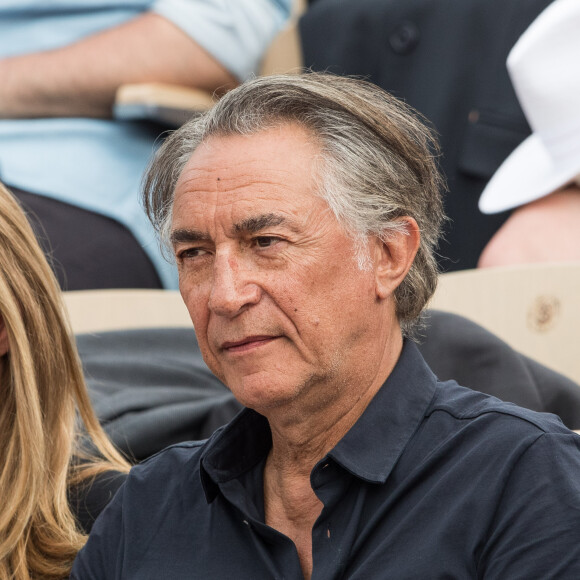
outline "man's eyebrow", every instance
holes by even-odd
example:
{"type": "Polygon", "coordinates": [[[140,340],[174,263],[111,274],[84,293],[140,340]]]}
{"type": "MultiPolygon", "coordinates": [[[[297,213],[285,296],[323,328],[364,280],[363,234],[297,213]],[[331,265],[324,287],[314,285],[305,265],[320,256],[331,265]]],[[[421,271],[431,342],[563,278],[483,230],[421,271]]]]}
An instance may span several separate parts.
{"type": "MultiPolygon", "coordinates": [[[[250,217],[234,224],[232,229],[236,233],[248,233],[250,234],[257,233],[266,228],[280,225],[287,222],[286,218],[278,214],[268,213],[250,217]]],[[[202,242],[212,241],[210,235],[198,230],[187,228],[173,230],[170,235],[170,242],[174,245],[181,243],[202,242]]]]}
{"type": "Polygon", "coordinates": [[[192,229],[183,228],[172,231],[170,235],[170,240],[173,245],[180,243],[186,243],[204,241],[210,241],[211,239],[209,235],[200,231],[192,229]]]}
{"type": "Polygon", "coordinates": [[[233,225],[233,230],[237,233],[248,233],[250,234],[257,233],[266,228],[280,225],[286,222],[286,218],[278,214],[270,213],[247,218],[233,225]]]}

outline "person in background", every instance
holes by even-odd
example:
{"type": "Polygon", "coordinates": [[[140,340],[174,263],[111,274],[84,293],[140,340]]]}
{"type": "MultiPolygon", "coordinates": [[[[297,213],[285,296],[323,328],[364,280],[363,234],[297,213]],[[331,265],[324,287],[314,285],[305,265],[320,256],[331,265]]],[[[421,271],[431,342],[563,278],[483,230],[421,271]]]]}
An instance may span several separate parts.
{"type": "Polygon", "coordinates": [[[479,267],[499,266],[523,263],[575,261],[580,260],[580,66],[580,3],[576,0],[557,0],[538,16],[513,47],[507,59],[507,68],[520,103],[533,132],[505,161],[492,178],[481,195],[479,206],[483,213],[490,214],[514,208],[513,213],[484,248],[478,263],[479,267]]]}
{"type": "Polygon", "coordinates": [[[517,40],[533,21],[553,0],[454,0],[436,1],[414,0],[359,0],[355,2],[340,0],[317,0],[299,21],[304,65],[314,69],[364,77],[403,99],[427,118],[438,134],[442,153],[438,160],[448,186],[444,199],[447,221],[438,251],[438,262],[443,272],[475,268],[484,247],[508,216],[508,212],[485,216],[478,208],[478,200],[486,184],[503,161],[531,132],[516,97],[505,66],[507,55],[517,40]]]}
{"type": "Polygon", "coordinates": [[[18,203],[0,183],[0,502],[0,578],[19,580],[64,578],[68,576],[75,555],[84,543],[93,521],[123,481],[129,465],[108,440],[93,413],[76,350],[65,315],[58,285],[31,228],[18,203]]]}
{"type": "Polygon", "coordinates": [[[129,2],[102,0],[3,0],[0,4],[0,178],[27,208],[64,289],[176,286],[176,272],[159,254],[152,231],[139,206],[138,195],[141,177],[161,128],[145,122],[124,122],[111,118],[116,90],[125,83],[156,82],[172,83],[211,91],[226,90],[256,71],[261,55],[289,15],[290,0],[136,0],[129,2]]]}

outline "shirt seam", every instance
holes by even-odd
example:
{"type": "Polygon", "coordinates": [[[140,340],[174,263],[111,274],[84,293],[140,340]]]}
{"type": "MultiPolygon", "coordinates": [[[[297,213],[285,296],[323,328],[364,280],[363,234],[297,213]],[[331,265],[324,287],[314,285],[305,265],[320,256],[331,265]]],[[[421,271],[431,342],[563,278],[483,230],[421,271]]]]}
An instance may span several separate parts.
{"type": "Polygon", "coordinates": [[[470,421],[489,414],[496,414],[514,418],[525,422],[538,429],[543,435],[551,432],[537,420],[531,417],[528,417],[517,412],[510,412],[510,410],[497,408],[487,409],[468,415],[461,415],[454,411],[448,407],[437,407],[428,411],[425,415],[425,417],[429,417],[436,412],[443,412],[460,421],[470,421]]]}
{"type": "Polygon", "coordinates": [[[198,441],[193,441],[176,443],[166,447],[152,455],[139,462],[138,465],[144,465],[150,462],[157,457],[166,453],[174,449],[198,449],[202,447],[206,444],[207,440],[202,440],[198,441]]]}

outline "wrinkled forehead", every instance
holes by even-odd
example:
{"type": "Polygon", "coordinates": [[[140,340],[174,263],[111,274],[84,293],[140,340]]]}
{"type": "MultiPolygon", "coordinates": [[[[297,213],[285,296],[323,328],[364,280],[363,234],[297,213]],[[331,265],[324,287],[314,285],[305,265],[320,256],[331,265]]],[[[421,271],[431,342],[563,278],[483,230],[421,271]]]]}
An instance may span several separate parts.
{"type": "Polygon", "coordinates": [[[279,204],[282,210],[289,211],[294,207],[301,212],[310,204],[315,206],[313,198],[318,197],[317,159],[319,155],[319,148],[301,127],[286,125],[247,135],[212,136],[200,145],[186,163],[178,180],[173,201],[173,222],[181,222],[183,212],[190,214],[226,207],[234,209],[249,206],[270,208],[279,204]]]}
{"type": "Polygon", "coordinates": [[[248,134],[217,134],[206,137],[196,148],[184,165],[177,183],[177,188],[192,170],[203,171],[216,171],[220,173],[216,178],[227,179],[230,174],[239,175],[239,165],[246,165],[249,172],[264,171],[262,172],[305,171],[313,160],[321,158],[321,144],[311,131],[296,123],[280,123],[274,126],[248,134]]]}
{"type": "Polygon", "coordinates": [[[263,188],[267,188],[269,184],[276,184],[286,182],[296,170],[302,172],[306,169],[296,156],[291,156],[283,161],[274,155],[267,156],[265,152],[254,151],[255,147],[248,151],[248,144],[253,145],[233,137],[225,137],[213,139],[200,145],[184,166],[175,188],[175,201],[181,196],[190,193],[200,193],[218,191],[241,190],[254,185],[263,188]]]}

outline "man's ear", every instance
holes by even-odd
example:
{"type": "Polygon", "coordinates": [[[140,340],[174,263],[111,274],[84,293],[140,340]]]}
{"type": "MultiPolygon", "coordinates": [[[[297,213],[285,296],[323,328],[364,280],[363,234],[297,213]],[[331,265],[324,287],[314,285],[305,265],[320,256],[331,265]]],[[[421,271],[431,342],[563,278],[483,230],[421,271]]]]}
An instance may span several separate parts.
{"type": "Polygon", "coordinates": [[[375,263],[376,292],[378,299],[384,299],[391,295],[404,279],[412,265],[420,243],[420,233],[419,228],[414,218],[407,216],[396,219],[403,227],[398,231],[391,231],[387,232],[384,240],[377,239],[377,245],[378,259],[375,263]]]}
{"type": "Polygon", "coordinates": [[[9,351],[9,347],[8,338],[6,327],[3,319],[0,314],[0,356],[4,355],[9,351]]]}

